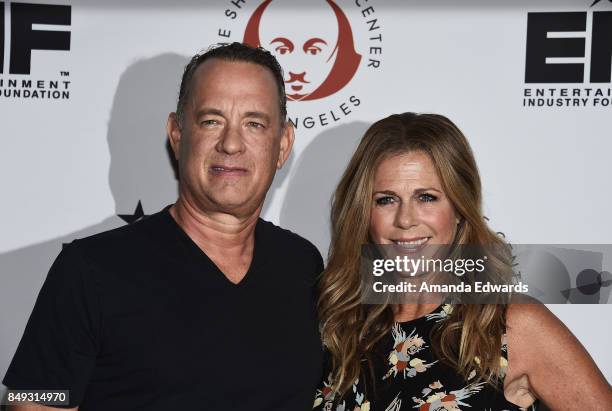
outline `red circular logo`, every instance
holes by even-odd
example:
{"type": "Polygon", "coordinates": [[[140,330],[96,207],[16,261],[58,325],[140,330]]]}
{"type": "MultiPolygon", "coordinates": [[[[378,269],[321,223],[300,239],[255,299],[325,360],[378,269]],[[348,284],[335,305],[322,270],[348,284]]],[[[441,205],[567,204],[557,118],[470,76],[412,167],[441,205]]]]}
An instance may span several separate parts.
{"type": "Polygon", "coordinates": [[[284,69],[286,92],[288,99],[296,101],[314,100],[326,97],[335,93],[347,85],[356,73],[362,57],[355,49],[352,30],[348,19],[340,7],[331,0],[326,0],[325,11],[318,10],[315,22],[295,17],[296,10],[292,11],[292,19],[277,18],[284,12],[288,12],[287,6],[283,9],[282,1],[266,0],[257,7],[249,19],[245,31],[243,42],[256,47],[260,46],[272,52],[284,69]]]}

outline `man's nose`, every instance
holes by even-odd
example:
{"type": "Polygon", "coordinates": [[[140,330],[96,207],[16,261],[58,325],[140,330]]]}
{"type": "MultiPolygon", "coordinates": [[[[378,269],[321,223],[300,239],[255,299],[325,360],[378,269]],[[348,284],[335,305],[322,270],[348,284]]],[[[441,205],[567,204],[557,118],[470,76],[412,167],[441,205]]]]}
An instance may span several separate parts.
{"type": "Polygon", "coordinates": [[[243,151],[245,147],[242,134],[239,125],[234,125],[228,124],[224,129],[222,134],[216,146],[217,151],[230,155],[239,153],[243,151]]]}
{"type": "Polygon", "coordinates": [[[397,227],[404,229],[408,229],[418,224],[418,213],[414,205],[409,202],[401,202],[401,203],[397,210],[396,219],[395,223],[397,227]]]}

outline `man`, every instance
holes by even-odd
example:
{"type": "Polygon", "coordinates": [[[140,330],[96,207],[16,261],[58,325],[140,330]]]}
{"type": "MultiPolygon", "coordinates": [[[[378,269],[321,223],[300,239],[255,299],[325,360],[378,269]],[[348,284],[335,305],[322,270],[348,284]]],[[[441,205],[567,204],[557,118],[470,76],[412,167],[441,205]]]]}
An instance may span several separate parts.
{"type": "Polygon", "coordinates": [[[312,407],[314,390],[321,373],[322,356],[313,298],[314,277],[322,270],[322,259],[315,247],[304,239],[258,218],[276,169],[282,167],[290,153],[294,138],[292,125],[286,121],[286,101],[282,72],[275,58],[266,51],[235,43],[195,56],[187,66],[183,76],[176,113],[171,113],[166,128],[180,170],[179,197],[175,205],[132,225],[73,242],[62,250],[46,279],[19,346],[3,382],[11,389],[69,390],[69,406],[84,410],[181,410],[306,410],[312,407]]]}

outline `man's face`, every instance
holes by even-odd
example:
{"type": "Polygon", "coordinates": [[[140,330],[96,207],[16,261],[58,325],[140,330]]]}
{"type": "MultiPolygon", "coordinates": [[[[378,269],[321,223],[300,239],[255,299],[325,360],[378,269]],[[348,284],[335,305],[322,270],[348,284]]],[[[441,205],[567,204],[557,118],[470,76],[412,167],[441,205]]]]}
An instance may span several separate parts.
{"type": "Polygon", "coordinates": [[[261,207],[276,170],[286,161],[293,141],[293,131],[290,125],[281,125],[277,86],[272,73],[266,68],[252,63],[223,61],[219,59],[212,59],[203,63],[197,68],[191,83],[190,96],[186,104],[182,129],[177,126],[175,115],[171,114],[168,124],[168,131],[174,152],[179,162],[181,196],[203,210],[241,215],[249,215],[261,207]]]}
{"type": "Polygon", "coordinates": [[[290,9],[281,7],[286,6],[286,2],[272,2],[266,9],[261,18],[259,33],[261,46],[273,53],[285,71],[286,94],[291,100],[300,100],[315,91],[325,80],[331,71],[336,59],[336,46],[338,39],[338,23],[332,8],[325,1],[322,8],[298,7],[289,13],[290,9]],[[294,10],[299,10],[300,15],[296,18],[294,10]]]}

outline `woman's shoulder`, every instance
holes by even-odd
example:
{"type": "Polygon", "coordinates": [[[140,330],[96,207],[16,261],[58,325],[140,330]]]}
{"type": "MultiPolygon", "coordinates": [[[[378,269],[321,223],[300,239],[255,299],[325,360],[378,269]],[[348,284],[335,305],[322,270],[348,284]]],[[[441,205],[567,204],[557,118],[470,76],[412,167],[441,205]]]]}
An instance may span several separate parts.
{"type": "Polygon", "coordinates": [[[506,316],[506,330],[509,360],[514,371],[527,371],[524,369],[547,358],[560,358],[566,354],[568,350],[582,349],[581,345],[568,329],[545,305],[538,303],[522,303],[520,304],[510,304],[507,309],[506,316]]]}
{"type": "Polygon", "coordinates": [[[518,349],[527,353],[543,346],[547,346],[553,349],[561,346],[555,342],[573,344],[578,342],[566,326],[545,305],[536,302],[509,304],[506,313],[506,331],[509,343],[515,350],[518,349]]]}
{"type": "Polygon", "coordinates": [[[612,400],[612,390],[586,350],[571,332],[545,305],[536,303],[526,304],[512,304],[508,306],[506,315],[508,351],[508,376],[512,379],[526,377],[533,392],[537,393],[551,408],[561,408],[571,402],[587,404],[597,404],[597,397],[612,400]]]}

